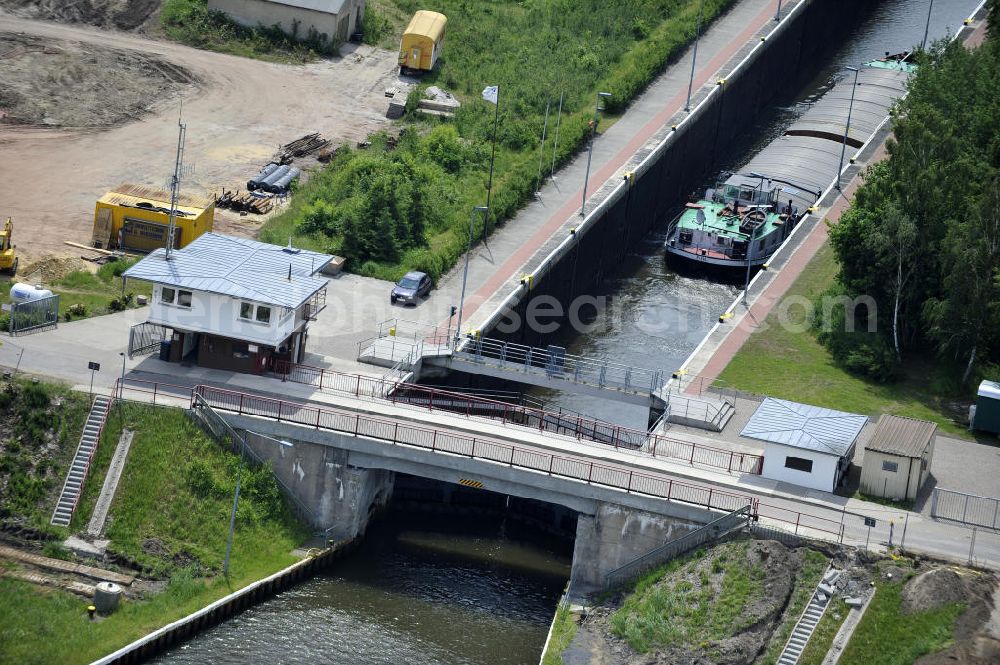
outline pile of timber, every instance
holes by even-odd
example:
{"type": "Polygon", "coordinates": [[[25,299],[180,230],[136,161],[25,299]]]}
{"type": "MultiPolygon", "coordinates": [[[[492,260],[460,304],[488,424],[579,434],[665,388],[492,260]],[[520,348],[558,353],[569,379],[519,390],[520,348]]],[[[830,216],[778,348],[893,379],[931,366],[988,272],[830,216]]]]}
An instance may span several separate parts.
{"type": "Polygon", "coordinates": [[[237,190],[228,191],[223,189],[222,194],[217,197],[215,202],[217,207],[230,209],[237,212],[243,212],[259,214],[265,214],[273,209],[273,201],[270,196],[237,190]]]}
{"type": "Polygon", "coordinates": [[[302,157],[327,148],[331,145],[331,141],[325,139],[318,133],[312,133],[304,136],[280,147],[278,159],[278,163],[283,165],[291,163],[295,157],[302,157]]]}

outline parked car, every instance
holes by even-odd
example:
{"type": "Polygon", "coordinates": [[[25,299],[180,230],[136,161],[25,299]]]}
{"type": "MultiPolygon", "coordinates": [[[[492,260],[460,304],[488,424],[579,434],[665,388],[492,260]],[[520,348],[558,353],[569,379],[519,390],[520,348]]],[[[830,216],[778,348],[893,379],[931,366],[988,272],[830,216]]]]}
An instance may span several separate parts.
{"type": "Polygon", "coordinates": [[[404,304],[411,304],[416,305],[422,297],[428,296],[431,286],[431,281],[429,276],[423,272],[415,271],[407,273],[393,288],[390,297],[391,303],[394,304],[398,301],[404,304]]]}

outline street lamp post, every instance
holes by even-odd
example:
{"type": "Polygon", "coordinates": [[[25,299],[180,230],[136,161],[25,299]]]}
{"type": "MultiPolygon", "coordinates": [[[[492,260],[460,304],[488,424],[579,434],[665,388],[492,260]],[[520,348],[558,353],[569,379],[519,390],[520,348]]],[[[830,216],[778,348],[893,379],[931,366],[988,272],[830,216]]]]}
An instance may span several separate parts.
{"type": "Polygon", "coordinates": [[[122,358],[122,368],[121,375],[119,383],[118,399],[121,400],[123,399],[124,384],[126,369],[126,352],[120,352],[119,354],[122,358]]]}
{"type": "MultiPolygon", "coordinates": [[[[244,448],[246,444],[244,437],[237,437],[240,447],[240,461],[237,473],[237,482],[234,495],[234,500],[232,508],[223,567],[223,574],[228,580],[229,566],[235,525],[235,521],[241,488],[242,471],[244,464],[244,448]]],[[[272,439],[269,437],[264,437],[274,441],[283,447],[290,448],[295,447],[292,443],[284,440],[272,439]]]]}
{"type": "Polygon", "coordinates": [[[469,238],[465,260],[461,296],[458,308],[458,319],[454,339],[456,352],[457,351],[459,338],[460,338],[463,315],[464,303],[466,291],[473,235],[473,227],[476,212],[483,213],[485,222],[485,216],[488,212],[488,206],[475,206],[470,213],[469,238]]]}
{"type": "MultiPolygon", "coordinates": [[[[753,245],[756,233],[756,227],[751,226],[748,235],[747,260],[747,267],[745,281],[745,287],[743,291],[743,303],[746,308],[749,308],[748,299],[748,293],[753,254],[753,245]]],[[[764,180],[767,176],[752,172],[749,175],[760,179],[759,186],[762,192],[764,180]]]]}
{"type": "Polygon", "coordinates": [[[931,13],[933,8],[934,0],[931,0],[929,5],[923,38],[921,45],[921,51],[925,50],[926,44],[928,38],[929,30],[929,26],[931,18],[931,13]]]}
{"type": "Polygon", "coordinates": [[[837,190],[841,191],[841,173],[843,169],[843,163],[846,151],[846,145],[849,131],[854,98],[858,79],[859,68],[848,66],[844,69],[854,72],[854,82],[852,86],[849,106],[849,110],[842,143],[842,151],[838,165],[837,178],[837,190]]]}
{"type": "Polygon", "coordinates": [[[581,208],[579,214],[581,217],[585,215],[585,207],[587,195],[587,189],[592,158],[593,147],[596,135],[596,130],[600,112],[604,110],[601,106],[601,98],[611,97],[611,93],[605,92],[597,92],[597,101],[595,107],[595,114],[591,128],[591,138],[588,153],[587,165],[582,195],[581,208]]]}
{"type": "Polygon", "coordinates": [[[781,21],[780,20],[781,0],[778,0],[777,5],[776,13],[774,19],[775,22],[781,21]]]}
{"type": "Polygon", "coordinates": [[[699,11],[696,27],[696,37],[693,49],[692,61],[687,96],[687,100],[684,108],[685,112],[690,110],[690,102],[693,85],[693,79],[695,72],[695,67],[697,56],[698,47],[700,39],[700,32],[703,14],[704,0],[700,0],[699,11]]]}

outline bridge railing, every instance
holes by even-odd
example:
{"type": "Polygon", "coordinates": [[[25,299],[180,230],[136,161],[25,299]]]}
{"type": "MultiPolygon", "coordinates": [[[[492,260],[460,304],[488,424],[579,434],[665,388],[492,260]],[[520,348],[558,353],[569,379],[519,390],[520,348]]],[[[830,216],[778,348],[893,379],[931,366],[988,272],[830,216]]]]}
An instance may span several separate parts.
{"type": "Polygon", "coordinates": [[[606,359],[594,359],[566,353],[552,348],[538,348],[487,338],[468,338],[453,356],[471,362],[494,364],[501,368],[524,371],[537,370],[542,371],[555,378],[598,386],[602,388],[617,389],[633,392],[656,392],[664,385],[664,370],[639,368],[612,362],[606,359]]]}
{"type": "Polygon", "coordinates": [[[500,464],[553,476],[727,512],[731,512],[751,502],[751,497],[716,488],[679,481],[667,476],[582,458],[536,450],[461,432],[415,426],[409,423],[352,412],[324,408],[203,385],[198,385],[194,391],[195,396],[216,410],[272,419],[293,424],[369,438],[396,445],[403,445],[500,464]]]}
{"type": "Polygon", "coordinates": [[[756,506],[757,519],[778,523],[780,527],[800,537],[814,538],[818,536],[824,539],[831,540],[835,539],[842,544],[844,535],[844,520],[836,520],[798,511],[767,503],[758,502],[756,506]]]}

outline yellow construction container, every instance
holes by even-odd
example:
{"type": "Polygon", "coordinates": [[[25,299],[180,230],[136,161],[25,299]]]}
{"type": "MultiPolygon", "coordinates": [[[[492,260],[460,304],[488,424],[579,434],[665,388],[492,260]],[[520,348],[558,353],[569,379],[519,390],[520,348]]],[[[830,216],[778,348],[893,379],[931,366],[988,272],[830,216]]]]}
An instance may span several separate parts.
{"type": "Polygon", "coordinates": [[[431,11],[419,10],[414,15],[404,33],[401,42],[399,57],[400,73],[430,71],[436,63],[443,48],[447,18],[444,14],[431,11]]]}
{"type": "MultiPolygon", "coordinates": [[[[159,189],[129,184],[123,184],[100,198],[96,204],[92,245],[101,248],[147,252],[166,246],[169,223],[170,193],[159,189]]],[[[174,248],[184,247],[201,235],[213,229],[215,204],[213,200],[187,195],[178,195],[174,248]]]]}

